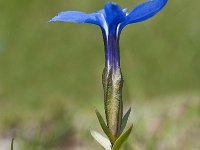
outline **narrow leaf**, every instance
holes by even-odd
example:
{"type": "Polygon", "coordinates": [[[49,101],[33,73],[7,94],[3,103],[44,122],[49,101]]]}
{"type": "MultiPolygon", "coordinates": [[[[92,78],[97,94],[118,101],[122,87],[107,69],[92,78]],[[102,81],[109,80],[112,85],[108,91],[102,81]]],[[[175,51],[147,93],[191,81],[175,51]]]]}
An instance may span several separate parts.
{"type": "Polygon", "coordinates": [[[124,116],[122,120],[121,128],[120,132],[121,134],[124,130],[126,126],[131,110],[131,107],[130,107],[124,116]]]}
{"type": "Polygon", "coordinates": [[[101,115],[98,111],[97,108],[95,111],[100,124],[104,132],[107,136],[111,142],[112,143],[114,143],[115,139],[113,135],[112,134],[104,121],[102,116],[101,115]]]}
{"type": "Polygon", "coordinates": [[[11,144],[11,150],[13,150],[13,147],[14,139],[13,137],[11,144]]]}
{"type": "Polygon", "coordinates": [[[96,141],[107,150],[111,150],[111,145],[110,141],[99,133],[93,130],[89,131],[91,132],[91,134],[96,141]]]}
{"type": "Polygon", "coordinates": [[[119,136],[119,137],[115,142],[113,146],[112,150],[119,150],[124,143],[125,143],[129,136],[132,130],[133,125],[131,125],[131,127],[125,132],[119,136]]]}

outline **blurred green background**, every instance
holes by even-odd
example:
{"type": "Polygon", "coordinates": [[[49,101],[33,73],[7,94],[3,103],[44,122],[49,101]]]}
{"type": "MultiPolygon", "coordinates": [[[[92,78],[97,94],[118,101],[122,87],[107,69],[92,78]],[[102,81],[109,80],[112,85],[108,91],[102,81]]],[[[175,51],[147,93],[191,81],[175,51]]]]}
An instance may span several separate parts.
{"type": "MultiPolygon", "coordinates": [[[[50,23],[46,22],[62,10],[81,10],[89,13],[101,9],[106,1],[102,0],[59,0],[55,1],[29,0],[0,0],[0,125],[0,150],[8,150],[11,139],[15,136],[15,150],[95,150],[103,149],[92,139],[89,132],[91,128],[101,131],[94,113],[94,105],[103,113],[103,94],[101,82],[101,75],[104,65],[104,55],[102,37],[99,28],[93,25],[80,25],[68,23],[50,23]]],[[[199,1],[183,0],[170,0],[164,10],[153,18],[145,22],[127,26],[123,31],[120,42],[121,48],[121,65],[125,81],[123,92],[124,96],[125,110],[131,105],[133,110],[129,123],[134,122],[133,133],[123,150],[200,150],[200,144],[200,60],[200,38],[199,1]]],[[[127,7],[129,11],[142,0],[125,0],[121,1],[115,1],[123,7],[127,7]]]]}

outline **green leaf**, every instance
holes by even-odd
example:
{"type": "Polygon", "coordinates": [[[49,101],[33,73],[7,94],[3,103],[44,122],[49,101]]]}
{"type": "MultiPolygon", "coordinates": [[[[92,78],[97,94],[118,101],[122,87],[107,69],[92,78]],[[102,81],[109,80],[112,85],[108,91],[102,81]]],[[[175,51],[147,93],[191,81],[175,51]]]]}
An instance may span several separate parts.
{"type": "Polygon", "coordinates": [[[110,141],[99,133],[93,130],[89,131],[91,132],[91,134],[96,141],[107,150],[111,150],[111,145],[110,141]]]}
{"type": "Polygon", "coordinates": [[[11,144],[11,150],[13,150],[13,147],[14,139],[13,137],[11,144]]]}
{"type": "Polygon", "coordinates": [[[122,122],[120,132],[121,134],[123,132],[126,126],[131,110],[131,107],[130,107],[124,116],[122,120],[122,122]]]}
{"type": "Polygon", "coordinates": [[[111,132],[110,131],[110,130],[107,126],[103,119],[103,118],[100,113],[99,113],[97,109],[95,111],[100,124],[104,132],[107,136],[112,144],[113,142],[114,144],[115,139],[111,132]]]}
{"type": "Polygon", "coordinates": [[[119,137],[115,142],[112,148],[112,150],[119,150],[124,143],[125,143],[129,136],[132,130],[133,125],[131,125],[131,127],[125,132],[119,136],[119,137]]]}

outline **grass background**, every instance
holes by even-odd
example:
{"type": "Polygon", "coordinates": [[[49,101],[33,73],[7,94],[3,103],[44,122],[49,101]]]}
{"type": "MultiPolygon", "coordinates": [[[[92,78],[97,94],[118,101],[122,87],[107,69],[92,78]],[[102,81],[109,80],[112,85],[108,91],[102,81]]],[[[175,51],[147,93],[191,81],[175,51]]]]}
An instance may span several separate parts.
{"type": "MultiPolygon", "coordinates": [[[[44,150],[84,150],[101,149],[90,136],[89,129],[93,128],[101,131],[94,113],[94,105],[103,113],[103,94],[101,82],[101,75],[104,63],[104,58],[102,37],[99,28],[93,25],[80,25],[68,23],[48,23],[47,21],[61,11],[66,10],[79,10],[87,12],[91,12],[101,9],[106,1],[102,0],[60,0],[54,1],[28,0],[0,0],[0,116],[0,150],[7,150],[12,137],[15,137],[15,149],[44,150]]],[[[199,8],[200,2],[185,0],[170,0],[164,10],[153,18],[145,22],[127,26],[123,31],[121,37],[121,65],[125,81],[123,92],[124,96],[125,110],[130,105],[134,108],[130,122],[134,122],[133,134],[124,148],[128,150],[170,150],[198,150],[200,146],[199,142],[200,136],[200,56],[200,31],[199,8]]],[[[116,2],[130,10],[142,0],[125,0],[116,2]]]]}

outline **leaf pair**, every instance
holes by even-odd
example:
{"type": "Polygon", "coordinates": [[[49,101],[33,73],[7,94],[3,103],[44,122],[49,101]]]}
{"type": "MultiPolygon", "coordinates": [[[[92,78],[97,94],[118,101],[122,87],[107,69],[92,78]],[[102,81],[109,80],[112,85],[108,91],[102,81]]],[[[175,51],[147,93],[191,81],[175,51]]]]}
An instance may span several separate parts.
{"type": "Polygon", "coordinates": [[[107,150],[111,150],[112,147],[112,150],[119,150],[124,143],[125,143],[129,136],[132,130],[132,124],[131,126],[126,132],[122,133],[125,128],[129,116],[131,111],[131,107],[124,116],[122,120],[122,123],[120,132],[120,136],[117,138],[114,137],[110,131],[110,130],[107,126],[103,118],[100,113],[96,109],[95,111],[100,124],[104,132],[107,136],[109,139],[109,140],[103,136],[99,133],[95,131],[91,131],[91,134],[97,142],[101,145],[107,150]]]}

